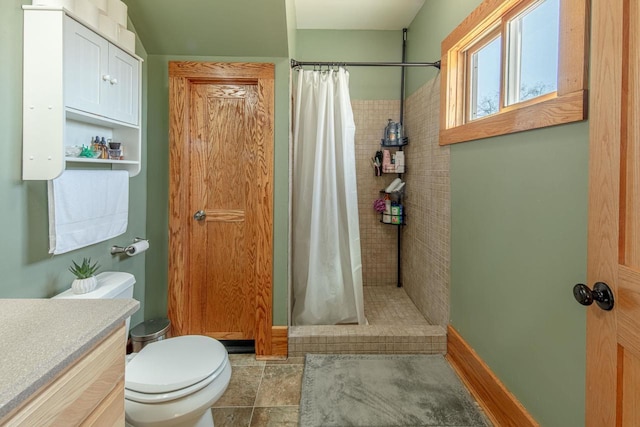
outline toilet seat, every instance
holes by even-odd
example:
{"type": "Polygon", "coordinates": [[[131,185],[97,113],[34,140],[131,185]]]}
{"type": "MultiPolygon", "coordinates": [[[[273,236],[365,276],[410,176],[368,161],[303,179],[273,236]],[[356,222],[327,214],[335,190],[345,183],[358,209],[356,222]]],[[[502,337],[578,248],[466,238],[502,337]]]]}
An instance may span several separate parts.
{"type": "Polygon", "coordinates": [[[222,344],[213,338],[202,336],[183,336],[160,341],[145,346],[126,366],[125,379],[125,398],[131,400],[143,403],[156,403],[169,401],[189,395],[205,387],[215,380],[226,367],[229,362],[226,350],[222,344]]]}
{"type": "Polygon", "coordinates": [[[217,378],[225,369],[228,363],[228,360],[215,373],[203,380],[193,385],[172,392],[160,393],[141,393],[125,388],[125,399],[141,403],[160,403],[178,399],[196,392],[207,386],[217,378]]]}
{"type": "Polygon", "coordinates": [[[232,372],[231,364],[227,363],[224,369],[217,378],[204,388],[190,395],[174,400],[156,404],[141,403],[125,398],[125,404],[126,426],[170,426],[188,425],[193,426],[196,419],[200,417],[208,418],[210,422],[205,421],[201,426],[212,426],[211,411],[212,405],[220,399],[229,384],[232,372]]]}

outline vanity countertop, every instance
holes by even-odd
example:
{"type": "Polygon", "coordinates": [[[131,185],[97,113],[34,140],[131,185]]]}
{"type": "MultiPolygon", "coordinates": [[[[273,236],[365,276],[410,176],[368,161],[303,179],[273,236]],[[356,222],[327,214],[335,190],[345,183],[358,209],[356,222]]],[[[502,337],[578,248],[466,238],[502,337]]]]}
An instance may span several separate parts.
{"type": "MultiPolygon", "coordinates": [[[[82,355],[120,326],[123,321],[138,309],[139,301],[129,299],[0,299],[0,420],[43,386],[47,384],[61,372],[74,363],[82,355]]],[[[123,342],[123,358],[125,353],[125,343],[123,342]]]]}

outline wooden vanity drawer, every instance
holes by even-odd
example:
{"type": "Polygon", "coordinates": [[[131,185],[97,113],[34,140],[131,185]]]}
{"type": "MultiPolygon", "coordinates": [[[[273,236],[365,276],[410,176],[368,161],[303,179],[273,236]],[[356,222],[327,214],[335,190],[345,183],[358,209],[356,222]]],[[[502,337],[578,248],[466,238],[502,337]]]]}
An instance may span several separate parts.
{"type": "Polygon", "coordinates": [[[11,415],[7,422],[6,426],[60,426],[97,425],[124,425],[124,412],[125,330],[124,325],[99,343],[47,385],[37,392],[11,415]]]}

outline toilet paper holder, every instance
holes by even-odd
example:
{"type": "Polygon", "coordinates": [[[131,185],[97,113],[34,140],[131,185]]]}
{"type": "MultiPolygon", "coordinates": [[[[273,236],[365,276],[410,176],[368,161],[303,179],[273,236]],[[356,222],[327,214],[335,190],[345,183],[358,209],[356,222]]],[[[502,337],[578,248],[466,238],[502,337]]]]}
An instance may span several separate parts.
{"type": "MultiPolygon", "coordinates": [[[[130,256],[134,255],[136,250],[134,246],[130,245],[125,247],[119,246],[112,246],[110,252],[112,255],[121,254],[125,254],[129,256],[130,256]]],[[[137,237],[133,239],[133,244],[144,241],[149,241],[146,239],[137,237]]]]}

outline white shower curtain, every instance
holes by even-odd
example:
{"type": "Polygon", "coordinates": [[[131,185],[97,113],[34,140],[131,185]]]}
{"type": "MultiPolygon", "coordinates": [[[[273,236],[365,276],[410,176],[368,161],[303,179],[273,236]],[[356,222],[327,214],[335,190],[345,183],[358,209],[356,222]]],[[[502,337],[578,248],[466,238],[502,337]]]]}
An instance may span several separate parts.
{"type": "Polygon", "coordinates": [[[355,126],[350,101],[348,84],[349,74],[344,68],[336,70],[322,71],[299,70],[295,92],[294,142],[293,151],[292,259],[293,271],[293,325],[353,323],[365,324],[362,288],[362,271],[358,211],[354,146],[355,126]]]}

